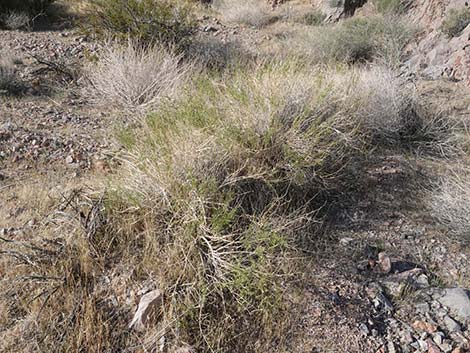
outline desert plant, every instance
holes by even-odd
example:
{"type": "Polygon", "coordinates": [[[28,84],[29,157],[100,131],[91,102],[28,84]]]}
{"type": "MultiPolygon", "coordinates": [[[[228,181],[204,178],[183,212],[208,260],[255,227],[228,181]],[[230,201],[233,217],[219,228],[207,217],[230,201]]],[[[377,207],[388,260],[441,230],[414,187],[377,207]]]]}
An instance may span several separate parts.
{"type": "Polygon", "coordinates": [[[31,16],[27,13],[23,12],[10,11],[10,12],[5,13],[0,16],[0,23],[2,23],[5,28],[13,30],[24,29],[29,29],[31,20],[31,16]]]}
{"type": "Polygon", "coordinates": [[[466,7],[461,9],[451,9],[444,20],[441,26],[441,31],[446,34],[449,38],[458,36],[470,23],[470,8],[466,7]]]}
{"type": "Polygon", "coordinates": [[[461,236],[466,236],[470,235],[470,176],[468,170],[455,170],[444,178],[432,189],[428,193],[428,203],[434,217],[442,224],[446,226],[453,234],[461,236]]]}
{"type": "Polygon", "coordinates": [[[90,8],[89,14],[85,19],[85,28],[90,31],[100,36],[106,37],[111,36],[118,39],[126,39],[130,37],[145,45],[158,42],[175,46],[183,47],[187,44],[194,29],[195,22],[192,13],[192,8],[186,1],[156,0],[90,0],[90,8]]]}
{"type": "Polygon", "coordinates": [[[326,17],[324,13],[319,10],[312,10],[312,11],[305,14],[302,18],[301,22],[308,25],[312,26],[316,26],[321,25],[324,21],[326,17]]]}
{"type": "Polygon", "coordinates": [[[0,93],[7,94],[17,94],[21,92],[24,86],[20,79],[18,75],[17,69],[15,66],[15,59],[9,55],[4,53],[0,53],[0,93]]]}
{"type": "Polygon", "coordinates": [[[44,11],[51,3],[56,0],[24,0],[20,1],[14,0],[2,0],[0,3],[0,11],[4,12],[11,11],[26,12],[30,14],[36,15],[44,11]]]}
{"type": "Polygon", "coordinates": [[[262,27],[272,22],[275,18],[267,2],[262,0],[256,0],[249,2],[241,0],[218,0],[214,2],[213,7],[222,14],[223,17],[226,21],[231,22],[240,23],[255,27],[262,27]]]}
{"type": "Polygon", "coordinates": [[[326,62],[337,61],[351,63],[370,61],[379,59],[384,63],[392,67],[399,64],[403,48],[412,37],[414,32],[404,21],[396,17],[389,17],[378,16],[366,18],[351,18],[336,24],[319,27],[304,28],[291,34],[286,42],[289,51],[299,54],[315,62],[326,62]]]}
{"type": "Polygon", "coordinates": [[[165,98],[173,97],[184,82],[191,70],[191,65],[181,63],[181,55],[176,54],[170,49],[157,45],[152,45],[144,48],[134,41],[130,40],[124,45],[110,43],[104,46],[96,64],[91,65],[89,69],[89,78],[94,88],[94,93],[99,101],[106,103],[112,102],[122,107],[148,109],[154,108],[165,98]]]}
{"type": "Polygon", "coordinates": [[[413,4],[413,0],[374,0],[373,2],[379,12],[384,14],[391,13],[402,13],[406,11],[413,4]]]}
{"type": "Polygon", "coordinates": [[[201,66],[216,71],[220,71],[232,67],[249,63],[251,59],[253,59],[255,55],[237,41],[224,41],[216,37],[202,37],[194,40],[190,45],[185,53],[188,59],[198,63],[201,66]]]}

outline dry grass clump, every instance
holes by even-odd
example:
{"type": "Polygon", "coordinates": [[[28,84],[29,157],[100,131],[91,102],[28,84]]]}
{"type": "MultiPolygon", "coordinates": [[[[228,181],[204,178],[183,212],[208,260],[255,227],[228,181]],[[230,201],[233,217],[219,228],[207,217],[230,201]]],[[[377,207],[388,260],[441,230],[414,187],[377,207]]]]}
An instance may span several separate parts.
{"type": "Polygon", "coordinates": [[[386,14],[389,13],[403,13],[407,10],[413,5],[414,1],[415,0],[374,0],[373,2],[379,12],[386,14]]]}
{"type": "Polygon", "coordinates": [[[6,13],[3,13],[0,17],[0,21],[6,29],[14,30],[25,29],[30,29],[31,20],[31,16],[24,12],[10,11],[6,13]]]}
{"type": "Polygon", "coordinates": [[[0,94],[4,94],[11,95],[20,94],[24,88],[24,84],[20,78],[18,74],[17,68],[15,66],[15,59],[9,55],[3,52],[0,52],[0,94]]]}
{"type": "Polygon", "coordinates": [[[470,232],[470,173],[466,170],[458,170],[442,179],[434,190],[430,190],[429,194],[428,203],[431,209],[433,215],[439,222],[448,227],[451,232],[459,236],[468,236],[470,232]]]}
{"type": "Polygon", "coordinates": [[[155,108],[163,99],[174,97],[184,83],[191,71],[192,66],[181,62],[182,56],[175,53],[170,49],[157,45],[153,45],[143,48],[137,42],[129,40],[127,45],[111,44],[105,45],[96,63],[89,68],[89,78],[94,88],[94,93],[97,99],[105,104],[113,104],[130,109],[138,108],[146,110],[155,108]]]}
{"type": "Polygon", "coordinates": [[[241,0],[215,0],[213,6],[216,10],[221,13],[224,19],[229,22],[240,23],[259,28],[271,23],[275,18],[270,7],[266,1],[260,0],[247,1],[241,0]]]}
{"type": "Polygon", "coordinates": [[[400,62],[403,48],[412,37],[414,31],[402,19],[395,17],[376,16],[364,18],[351,18],[335,24],[318,27],[305,27],[295,32],[286,40],[285,44],[288,51],[299,54],[315,62],[330,62],[335,61],[351,63],[364,62],[378,60],[392,67],[397,66],[400,62]]]}
{"type": "Polygon", "coordinates": [[[470,24],[470,8],[466,7],[460,9],[451,9],[447,15],[441,26],[441,31],[451,38],[454,37],[459,36],[464,29],[470,24]]]}

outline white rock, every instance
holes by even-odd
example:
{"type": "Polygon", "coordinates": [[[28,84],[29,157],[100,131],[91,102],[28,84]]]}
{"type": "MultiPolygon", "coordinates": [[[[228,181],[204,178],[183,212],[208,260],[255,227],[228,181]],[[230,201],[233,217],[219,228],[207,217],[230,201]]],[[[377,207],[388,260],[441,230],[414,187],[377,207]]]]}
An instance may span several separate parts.
{"type": "Polygon", "coordinates": [[[466,321],[470,320],[470,299],[467,291],[461,288],[450,288],[445,290],[444,295],[437,299],[443,305],[449,308],[457,317],[459,319],[466,321]]]}
{"type": "Polygon", "coordinates": [[[149,317],[150,315],[155,315],[158,307],[161,306],[162,296],[159,290],[154,290],[144,295],[143,295],[139,303],[138,308],[135,314],[133,319],[129,325],[129,328],[138,331],[142,331],[144,330],[149,317]]]}

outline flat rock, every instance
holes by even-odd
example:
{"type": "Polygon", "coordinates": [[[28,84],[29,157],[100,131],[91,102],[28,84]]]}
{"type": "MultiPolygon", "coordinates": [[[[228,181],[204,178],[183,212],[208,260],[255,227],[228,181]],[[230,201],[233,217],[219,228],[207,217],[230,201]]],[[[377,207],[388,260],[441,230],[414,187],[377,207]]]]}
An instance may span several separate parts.
{"type": "Polygon", "coordinates": [[[460,288],[447,288],[444,292],[442,296],[436,299],[443,305],[447,307],[456,315],[458,319],[465,321],[470,321],[470,298],[467,290],[460,288]]]}

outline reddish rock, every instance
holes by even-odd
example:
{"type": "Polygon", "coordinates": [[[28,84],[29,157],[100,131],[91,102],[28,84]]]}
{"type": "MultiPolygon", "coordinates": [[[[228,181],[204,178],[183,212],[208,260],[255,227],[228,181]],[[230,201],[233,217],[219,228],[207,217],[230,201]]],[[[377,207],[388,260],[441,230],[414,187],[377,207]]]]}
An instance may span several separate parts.
{"type": "Polygon", "coordinates": [[[430,334],[436,332],[438,327],[437,326],[427,322],[419,320],[416,320],[412,325],[414,329],[426,332],[430,334]]]}

